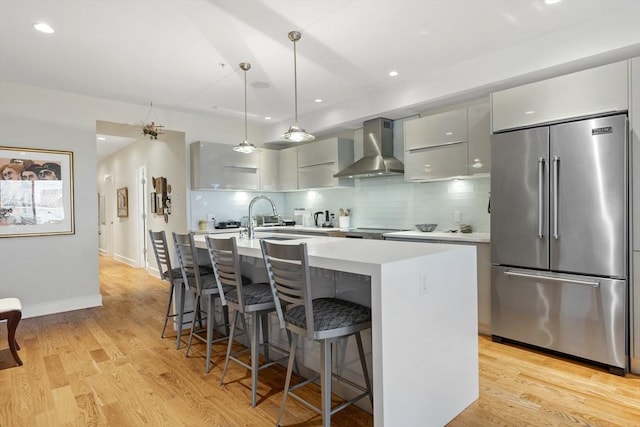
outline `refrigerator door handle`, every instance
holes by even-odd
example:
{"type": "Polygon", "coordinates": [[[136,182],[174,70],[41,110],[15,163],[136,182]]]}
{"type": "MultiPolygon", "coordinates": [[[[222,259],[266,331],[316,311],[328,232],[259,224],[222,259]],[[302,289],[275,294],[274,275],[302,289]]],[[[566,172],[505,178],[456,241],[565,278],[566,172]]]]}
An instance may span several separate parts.
{"type": "Polygon", "coordinates": [[[599,288],[601,284],[597,281],[592,281],[566,278],[550,276],[531,274],[524,273],[520,272],[510,271],[508,270],[503,273],[507,276],[514,276],[527,278],[538,279],[568,283],[578,284],[591,286],[595,288],[599,288]]]}
{"type": "Polygon", "coordinates": [[[558,156],[554,156],[553,159],[553,220],[553,239],[559,239],[558,214],[558,203],[559,195],[558,197],[559,183],[559,165],[560,159],[558,156]]]}
{"type": "Polygon", "coordinates": [[[538,162],[538,238],[542,239],[544,237],[543,230],[544,223],[543,218],[543,211],[544,195],[543,191],[544,179],[543,175],[544,171],[544,165],[545,161],[543,157],[539,157],[538,162]]]}

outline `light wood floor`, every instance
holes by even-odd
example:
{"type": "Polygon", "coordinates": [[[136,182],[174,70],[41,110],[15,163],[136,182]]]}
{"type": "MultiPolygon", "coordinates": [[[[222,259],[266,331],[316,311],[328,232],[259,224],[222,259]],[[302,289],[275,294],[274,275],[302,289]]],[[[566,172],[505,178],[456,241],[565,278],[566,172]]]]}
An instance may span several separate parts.
{"type": "MultiPolygon", "coordinates": [[[[190,358],[184,358],[184,350],[176,351],[174,338],[160,339],[167,285],[143,271],[130,268],[109,258],[100,257],[100,281],[104,307],[22,320],[17,333],[24,367],[15,367],[5,342],[6,326],[0,327],[0,426],[273,426],[278,413],[285,370],[279,366],[260,372],[259,402],[256,408],[250,408],[250,383],[248,373],[236,364],[231,365],[227,385],[219,386],[223,347],[218,347],[211,373],[205,376],[203,346],[199,343],[190,358]]],[[[479,341],[480,367],[480,398],[449,424],[453,426],[640,426],[640,376],[616,377],[599,368],[509,345],[492,343],[489,338],[480,336],[479,341]]],[[[289,400],[284,421],[286,426],[320,426],[319,417],[296,402],[289,400]]],[[[334,416],[333,425],[347,427],[373,425],[371,416],[356,408],[349,408],[334,416]]]]}

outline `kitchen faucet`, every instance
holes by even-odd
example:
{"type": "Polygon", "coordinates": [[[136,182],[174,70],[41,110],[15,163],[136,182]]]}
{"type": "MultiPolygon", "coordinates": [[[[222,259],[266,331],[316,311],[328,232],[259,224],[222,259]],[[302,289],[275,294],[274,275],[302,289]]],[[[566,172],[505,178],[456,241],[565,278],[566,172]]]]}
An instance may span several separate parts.
{"type": "Polygon", "coordinates": [[[249,214],[248,227],[248,238],[253,240],[254,236],[254,229],[252,213],[253,206],[255,202],[261,199],[268,201],[271,205],[273,212],[274,216],[278,215],[277,209],[272,199],[266,196],[260,195],[252,199],[249,205],[249,211],[248,216],[249,214]]]}

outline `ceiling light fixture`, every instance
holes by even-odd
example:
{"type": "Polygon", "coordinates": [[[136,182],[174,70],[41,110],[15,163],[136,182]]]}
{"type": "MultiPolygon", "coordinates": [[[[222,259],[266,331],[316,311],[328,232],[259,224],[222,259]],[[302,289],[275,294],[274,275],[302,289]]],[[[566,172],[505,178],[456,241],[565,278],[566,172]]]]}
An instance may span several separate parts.
{"type": "Polygon", "coordinates": [[[394,70],[393,70],[388,73],[388,74],[390,77],[394,77],[398,76],[398,71],[394,70]]]}
{"type": "Polygon", "coordinates": [[[47,34],[51,34],[55,32],[55,30],[48,24],[43,22],[40,22],[32,24],[33,28],[40,32],[47,34]]]}
{"type": "Polygon", "coordinates": [[[298,126],[297,97],[297,72],[296,49],[296,42],[300,40],[301,36],[301,33],[297,31],[292,31],[288,33],[288,38],[293,42],[294,50],[294,101],[295,109],[294,124],[290,126],[287,132],[282,135],[282,140],[290,142],[307,142],[315,140],[315,136],[306,132],[306,131],[298,126]]]}
{"type": "Polygon", "coordinates": [[[248,142],[247,131],[247,80],[246,73],[251,67],[250,63],[243,62],[239,64],[244,73],[244,140],[238,145],[233,148],[234,151],[247,154],[257,151],[257,149],[255,145],[248,142]]]}

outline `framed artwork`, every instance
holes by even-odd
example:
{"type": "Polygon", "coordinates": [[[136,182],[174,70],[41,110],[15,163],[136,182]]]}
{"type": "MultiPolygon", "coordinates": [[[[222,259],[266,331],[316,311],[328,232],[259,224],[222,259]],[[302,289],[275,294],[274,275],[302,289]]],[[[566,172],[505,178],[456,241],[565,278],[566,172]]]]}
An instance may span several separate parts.
{"type": "Polygon", "coordinates": [[[126,187],[121,188],[117,189],[117,217],[128,217],[128,188],[126,187]]]}
{"type": "Polygon", "coordinates": [[[23,237],[75,233],[73,187],[73,152],[32,148],[0,146],[0,237],[23,237]]]}

